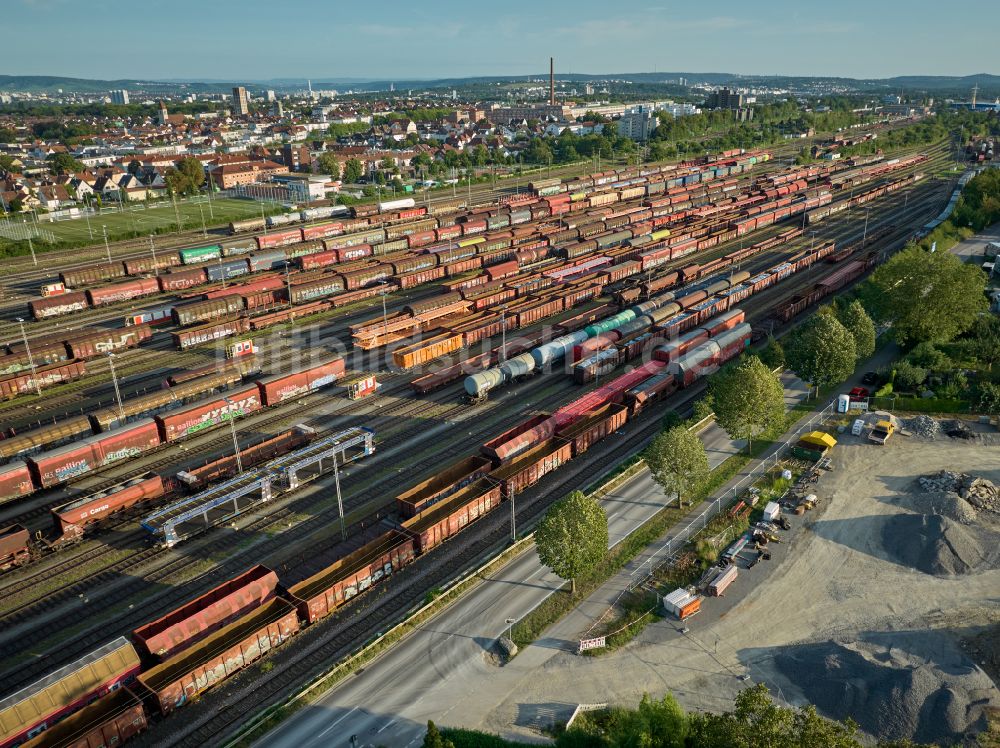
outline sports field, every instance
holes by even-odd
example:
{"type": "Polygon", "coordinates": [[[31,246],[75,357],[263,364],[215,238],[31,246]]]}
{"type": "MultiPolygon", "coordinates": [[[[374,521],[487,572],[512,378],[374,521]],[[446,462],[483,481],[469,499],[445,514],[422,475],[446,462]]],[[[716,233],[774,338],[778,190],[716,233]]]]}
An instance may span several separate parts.
{"type": "MultiPolygon", "coordinates": [[[[123,210],[106,208],[88,217],[49,221],[45,215],[38,216],[37,225],[33,225],[30,214],[26,214],[11,222],[0,220],[0,247],[13,245],[26,238],[25,232],[29,231],[37,250],[47,245],[63,247],[83,246],[102,242],[105,228],[110,241],[202,228],[203,224],[208,229],[227,224],[231,221],[261,215],[261,203],[249,200],[201,197],[177,201],[176,208],[172,201],[126,205],[123,210]]],[[[267,214],[277,212],[275,205],[264,203],[264,209],[267,214]]]]}

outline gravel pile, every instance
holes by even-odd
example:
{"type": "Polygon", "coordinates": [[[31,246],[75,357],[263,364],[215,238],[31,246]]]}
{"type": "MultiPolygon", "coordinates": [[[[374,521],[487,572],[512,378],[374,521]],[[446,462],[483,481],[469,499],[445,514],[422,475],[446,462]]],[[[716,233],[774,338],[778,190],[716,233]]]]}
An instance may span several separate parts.
{"type": "Polygon", "coordinates": [[[957,740],[969,730],[981,730],[985,725],[982,696],[991,686],[990,679],[959,652],[935,652],[927,658],[895,645],[923,644],[923,639],[905,635],[895,635],[891,643],[847,642],[831,641],[785,648],[775,655],[775,665],[780,673],[803,692],[804,696],[828,716],[840,720],[850,717],[864,730],[882,740],[910,739],[923,743],[957,740]]]}
{"type": "Polygon", "coordinates": [[[943,470],[934,475],[922,477],[917,480],[923,491],[934,492],[945,492],[952,493],[969,504],[977,510],[1000,513],[1000,488],[988,480],[965,474],[943,470]]]}
{"type": "Polygon", "coordinates": [[[886,518],[882,528],[881,537],[883,548],[892,560],[902,565],[913,568],[928,574],[949,576],[969,573],[989,565],[990,557],[976,528],[969,527],[941,514],[900,514],[886,518]]]}
{"type": "Polygon", "coordinates": [[[916,437],[926,439],[936,439],[942,437],[942,432],[940,424],[934,419],[926,415],[918,415],[901,421],[902,427],[916,437]]]}
{"type": "Polygon", "coordinates": [[[904,498],[903,503],[912,510],[926,515],[941,515],[964,525],[976,525],[979,520],[979,515],[975,508],[968,502],[962,499],[957,493],[945,491],[926,491],[912,494],[904,498]]]}

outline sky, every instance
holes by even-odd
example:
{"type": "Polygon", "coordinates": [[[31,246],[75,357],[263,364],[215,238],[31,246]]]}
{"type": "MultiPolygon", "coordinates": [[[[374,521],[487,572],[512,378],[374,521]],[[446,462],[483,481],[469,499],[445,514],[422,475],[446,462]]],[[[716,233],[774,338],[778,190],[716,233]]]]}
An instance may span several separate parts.
{"type": "Polygon", "coordinates": [[[715,0],[699,2],[672,0],[502,0],[376,0],[367,2],[328,0],[3,0],[5,54],[1,74],[111,78],[264,80],[274,78],[357,78],[395,80],[494,75],[513,76],[547,73],[549,56],[555,56],[557,74],[672,71],[877,77],[911,74],[958,75],[1000,72],[1000,49],[994,25],[996,6],[986,0],[715,0]]]}

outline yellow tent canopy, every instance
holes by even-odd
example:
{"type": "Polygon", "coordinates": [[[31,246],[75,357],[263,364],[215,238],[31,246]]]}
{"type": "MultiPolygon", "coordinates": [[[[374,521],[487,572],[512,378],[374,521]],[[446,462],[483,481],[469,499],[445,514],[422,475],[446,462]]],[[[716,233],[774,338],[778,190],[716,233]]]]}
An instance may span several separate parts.
{"type": "Polygon", "coordinates": [[[834,447],[837,442],[833,436],[827,433],[820,431],[813,431],[802,437],[800,441],[815,445],[821,448],[826,449],[834,447]]]}

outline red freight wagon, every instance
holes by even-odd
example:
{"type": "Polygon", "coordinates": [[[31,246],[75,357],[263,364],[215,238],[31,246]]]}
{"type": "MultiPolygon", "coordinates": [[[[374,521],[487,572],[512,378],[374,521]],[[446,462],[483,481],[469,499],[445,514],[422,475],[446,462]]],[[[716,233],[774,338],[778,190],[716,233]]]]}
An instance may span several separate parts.
{"type": "Polygon", "coordinates": [[[489,477],[502,483],[502,496],[509,499],[512,495],[523,492],[539,481],[546,475],[572,459],[572,442],[557,439],[550,439],[523,453],[510,462],[494,470],[489,477]]]}
{"type": "Polygon", "coordinates": [[[426,230],[410,234],[407,238],[408,246],[411,248],[417,248],[432,243],[438,238],[435,230],[426,230]]]}
{"type": "Polygon", "coordinates": [[[356,290],[379,282],[391,278],[394,273],[393,266],[386,264],[381,264],[368,269],[345,273],[341,275],[345,288],[349,290],[356,290]]]}
{"type": "Polygon", "coordinates": [[[59,484],[118,461],[129,459],[158,446],[161,442],[157,426],[153,419],[146,418],[120,428],[32,456],[27,460],[36,487],[47,488],[59,484]]]}
{"type": "Polygon", "coordinates": [[[341,234],[344,227],[342,222],[332,222],[316,225],[303,227],[301,230],[302,241],[307,241],[321,239],[341,234]]]}
{"type": "Polygon", "coordinates": [[[286,286],[286,279],[280,276],[269,274],[273,277],[262,277],[256,280],[247,282],[230,285],[225,288],[220,288],[209,291],[203,294],[204,299],[208,300],[231,295],[245,295],[257,292],[280,290],[286,286]]]}
{"type": "Polygon", "coordinates": [[[542,413],[512,428],[498,436],[488,441],[481,446],[482,453],[491,458],[498,465],[542,442],[551,438],[554,434],[555,424],[550,415],[542,413]]]}
{"type": "Polygon", "coordinates": [[[39,389],[44,389],[58,383],[70,381],[81,378],[86,372],[85,362],[81,360],[73,361],[36,368],[34,374],[30,371],[22,372],[0,378],[0,399],[9,400],[21,395],[34,393],[39,389]]]}
{"type": "Polygon", "coordinates": [[[653,401],[670,395],[678,389],[678,383],[672,372],[665,372],[648,379],[625,392],[624,401],[631,410],[633,415],[653,401]]]}
{"type": "Polygon", "coordinates": [[[336,381],[346,371],[343,358],[337,358],[290,374],[270,376],[259,380],[258,384],[265,404],[269,406],[273,406],[285,400],[294,398],[308,393],[329,385],[336,381]]]}
{"type": "Polygon", "coordinates": [[[170,442],[212,427],[226,421],[258,410],[262,407],[260,390],[256,384],[228,392],[225,397],[213,397],[179,410],[155,416],[155,420],[159,428],[160,434],[164,442],[170,442]]]}
{"type": "Polygon", "coordinates": [[[300,625],[296,607],[290,602],[281,598],[274,598],[259,609],[235,621],[184,652],[140,674],[137,681],[150,692],[161,714],[167,715],[218,683],[265,656],[274,648],[281,645],[299,631],[300,625]]]}
{"type": "MultiPolygon", "coordinates": [[[[477,257],[472,257],[455,261],[443,266],[446,277],[451,277],[476,270],[480,268],[482,264],[481,258],[477,257]]],[[[487,277],[484,273],[483,278],[487,277]]]]}
{"type": "Polygon", "coordinates": [[[487,268],[486,272],[490,280],[494,281],[518,274],[520,269],[517,260],[511,260],[487,268]]]}
{"type": "Polygon", "coordinates": [[[326,250],[319,252],[302,256],[297,259],[300,268],[304,270],[316,269],[335,264],[339,261],[336,250],[326,250]]]}
{"type": "Polygon", "coordinates": [[[161,290],[165,292],[182,290],[207,283],[207,274],[203,267],[195,268],[180,270],[160,275],[157,279],[161,290]]]}
{"type": "Polygon", "coordinates": [[[481,479],[489,472],[492,465],[491,461],[480,456],[472,455],[440,471],[435,475],[397,496],[397,509],[403,517],[413,517],[443,499],[481,479]]]}
{"type": "Polygon", "coordinates": [[[163,661],[184,650],[240,617],[265,604],[277,594],[278,577],[274,571],[262,565],[257,565],[161,617],[134,630],[131,637],[140,652],[158,660],[163,661]]]}
{"type": "MultiPolygon", "coordinates": [[[[226,337],[246,333],[249,329],[249,322],[244,316],[239,318],[192,327],[178,332],[171,333],[175,345],[178,349],[182,350],[226,337]]],[[[239,301],[243,303],[241,297],[236,297],[239,301]]]]}
{"type": "Polygon", "coordinates": [[[0,466],[0,503],[8,501],[31,494],[35,490],[28,466],[24,461],[17,460],[0,466]]]}
{"type": "Polygon", "coordinates": [[[52,509],[53,521],[61,538],[71,538],[78,537],[86,531],[87,527],[104,519],[114,513],[131,507],[141,502],[159,498],[165,495],[165,486],[162,477],[155,473],[146,473],[99,492],[82,497],[52,509]]]}
{"type": "Polygon", "coordinates": [[[442,226],[436,230],[436,241],[444,241],[456,238],[462,236],[462,227],[456,223],[448,226],[442,226]]]}
{"type": "Polygon", "coordinates": [[[20,745],[31,736],[37,735],[79,709],[132,681],[140,670],[139,658],[132,644],[124,637],[119,637],[73,662],[43,677],[33,684],[14,693],[0,701],[0,746],[20,745]]]}
{"type": "Polygon", "coordinates": [[[30,558],[30,551],[28,547],[28,543],[30,536],[29,530],[22,525],[14,524],[0,529],[0,572],[27,562],[30,558]]]}
{"type": "Polygon", "coordinates": [[[501,498],[501,489],[499,485],[491,485],[485,490],[477,484],[473,484],[415,517],[405,521],[403,525],[404,530],[415,534],[417,546],[421,553],[425,553],[459,532],[469,524],[499,505],[501,498]]]}
{"type": "Polygon", "coordinates": [[[71,292],[65,294],[32,300],[28,304],[29,312],[34,319],[38,320],[70,313],[89,308],[89,301],[85,292],[71,292]]]}
{"type": "Polygon", "coordinates": [[[277,290],[273,291],[259,291],[248,294],[241,295],[245,307],[248,311],[268,308],[273,307],[284,302],[286,294],[284,290],[277,290]]]}
{"type": "Polygon", "coordinates": [[[102,748],[120,745],[146,728],[147,722],[142,702],[128,687],[121,687],[56,723],[26,743],[22,744],[22,748],[53,748],[57,746],[64,748],[102,748]]]}
{"type": "Polygon", "coordinates": [[[292,229],[263,235],[256,237],[257,247],[261,249],[279,247],[297,243],[303,241],[302,229],[292,229]]]}
{"type": "Polygon", "coordinates": [[[79,359],[93,358],[114,351],[135,347],[152,337],[153,333],[150,324],[140,324],[109,330],[90,333],[85,336],[71,338],[66,342],[71,357],[79,359]]]}
{"type": "Polygon", "coordinates": [[[289,593],[298,604],[300,616],[309,623],[313,623],[325,617],[349,600],[368,589],[412,561],[416,555],[416,545],[413,538],[396,530],[391,530],[376,539],[348,555],[311,577],[289,588],[289,593]]]}
{"type": "Polygon", "coordinates": [[[91,306],[97,306],[115,303],[143,296],[159,293],[160,289],[157,279],[153,278],[131,280],[85,291],[91,306]]]}

